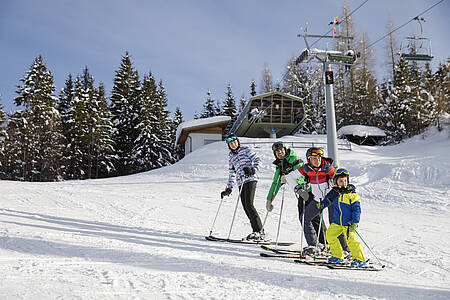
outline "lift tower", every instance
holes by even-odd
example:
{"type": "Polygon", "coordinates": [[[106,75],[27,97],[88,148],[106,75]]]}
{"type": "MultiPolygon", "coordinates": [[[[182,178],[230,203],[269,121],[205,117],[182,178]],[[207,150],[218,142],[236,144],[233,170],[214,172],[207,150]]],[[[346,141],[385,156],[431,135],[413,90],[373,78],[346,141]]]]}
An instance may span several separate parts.
{"type": "Polygon", "coordinates": [[[307,28],[305,28],[305,34],[298,34],[299,37],[303,37],[305,41],[306,47],[296,60],[296,64],[308,62],[315,58],[316,59],[323,64],[325,90],[326,110],[327,145],[328,156],[333,159],[333,164],[335,167],[339,166],[339,161],[337,147],[337,143],[336,122],[333,89],[334,78],[331,66],[332,64],[336,64],[348,66],[354,65],[356,61],[356,55],[354,51],[350,49],[343,51],[311,49],[306,38],[316,37],[314,38],[332,38],[342,40],[348,40],[353,39],[353,37],[317,35],[307,34],[307,28]]]}

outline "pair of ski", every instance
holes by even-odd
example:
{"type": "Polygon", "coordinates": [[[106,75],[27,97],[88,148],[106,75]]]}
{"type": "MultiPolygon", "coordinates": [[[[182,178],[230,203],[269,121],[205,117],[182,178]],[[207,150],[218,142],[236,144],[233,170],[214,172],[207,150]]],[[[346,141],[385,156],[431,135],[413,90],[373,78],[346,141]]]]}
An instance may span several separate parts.
{"type": "Polygon", "coordinates": [[[261,251],[260,256],[264,257],[285,258],[304,259],[309,258],[313,260],[317,260],[320,261],[328,259],[328,257],[327,256],[317,255],[305,255],[302,250],[286,249],[274,248],[263,245],[262,244],[261,248],[270,252],[262,252],[261,251]]]}
{"type": "Polygon", "coordinates": [[[231,239],[216,237],[211,235],[209,236],[205,236],[205,239],[210,241],[223,242],[233,243],[246,244],[267,245],[289,246],[293,245],[295,243],[289,242],[279,242],[277,243],[270,240],[256,240],[236,239],[231,239]]]}
{"type": "Polygon", "coordinates": [[[379,271],[383,270],[383,267],[373,265],[368,262],[366,266],[362,267],[358,267],[352,266],[350,262],[342,263],[330,263],[327,256],[307,256],[303,254],[301,250],[284,249],[274,248],[263,245],[262,244],[261,248],[267,251],[271,251],[272,253],[261,252],[259,256],[266,257],[283,258],[294,259],[294,262],[304,264],[316,266],[324,266],[330,269],[341,270],[349,270],[372,271],[379,271]]]}

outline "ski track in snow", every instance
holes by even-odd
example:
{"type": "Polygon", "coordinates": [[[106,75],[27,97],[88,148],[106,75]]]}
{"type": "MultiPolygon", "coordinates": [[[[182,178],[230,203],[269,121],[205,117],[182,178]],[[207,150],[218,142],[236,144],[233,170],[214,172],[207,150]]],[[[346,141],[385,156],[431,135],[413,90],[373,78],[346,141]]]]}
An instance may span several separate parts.
{"type": "MultiPolygon", "coordinates": [[[[222,143],[210,144],[194,152],[175,165],[141,174],[117,178],[51,183],[27,183],[2,181],[0,207],[0,299],[315,299],[450,299],[450,211],[449,207],[450,163],[447,154],[450,144],[447,132],[429,134],[426,140],[416,138],[395,146],[383,147],[365,147],[353,145],[353,151],[340,152],[341,165],[348,168],[362,200],[362,219],[358,230],[373,252],[387,266],[383,272],[360,272],[297,264],[290,260],[261,258],[259,246],[211,242],[203,239],[209,232],[220,201],[219,195],[227,180],[227,149],[222,143]]],[[[298,243],[291,248],[300,248],[300,227],[293,193],[286,188],[280,239],[298,243]]],[[[271,148],[251,146],[264,161],[254,202],[263,221],[265,214],[265,199],[273,174],[271,148]]],[[[231,196],[224,199],[214,229],[216,236],[227,236],[237,197],[236,187],[231,196]]],[[[249,233],[250,227],[240,204],[231,236],[236,239],[249,233]]],[[[281,192],[274,202],[276,209],[267,217],[266,230],[275,239],[280,210],[281,192]]],[[[326,141],[324,136],[283,137],[288,140],[326,141]]],[[[363,243],[365,254],[373,263],[378,261],[363,243]]],[[[302,158],[307,149],[296,149],[302,158]]],[[[241,139],[249,143],[255,139],[241,139]]]]}

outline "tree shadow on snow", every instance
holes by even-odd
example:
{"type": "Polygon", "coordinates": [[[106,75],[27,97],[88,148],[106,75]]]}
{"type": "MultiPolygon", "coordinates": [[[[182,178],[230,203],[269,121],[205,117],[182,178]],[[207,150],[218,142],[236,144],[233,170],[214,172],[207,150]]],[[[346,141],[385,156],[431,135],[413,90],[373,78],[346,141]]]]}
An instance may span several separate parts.
{"type": "MultiPolygon", "coordinates": [[[[208,255],[221,255],[245,257],[254,260],[256,265],[262,265],[266,259],[258,257],[254,247],[208,242],[200,235],[177,232],[151,230],[138,227],[131,227],[71,218],[58,217],[42,214],[3,209],[0,214],[12,218],[20,218],[35,222],[48,223],[44,225],[2,220],[3,223],[46,230],[51,230],[76,234],[83,236],[118,240],[127,243],[132,243],[149,247],[148,251],[140,252],[131,250],[109,249],[42,240],[30,238],[10,237],[0,237],[0,248],[27,254],[71,258],[78,258],[93,262],[102,262],[140,267],[155,270],[198,273],[214,277],[220,277],[239,280],[244,282],[255,281],[270,285],[293,289],[304,290],[314,293],[336,294],[346,296],[363,296],[381,298],[412,299],[449,299],[450,292],[426,287],[403,287],[394,285],[363,282],[354,282],[335,278],[336,271],[325,269],[321,276],[291,274],[248,267],[242,267],[199,259],[193,257],[208,255]],[[175,254],[170,251],[164,252],[164,248],[189,251],[189,254],[183,257],[178,250],[175,254]]],[[[302,268],[311,266],[298,266],[302,268]]]]}
{"type": "Polygon", "coordinates": [[[131,227],[100,222],[90,221],[72,218],[58,217],[39,213],[35,213],[6,209],[1,209],[0,215],[31,220],[42,223],[49,223],[56,226],[2,220],[1,222],[7,224],[13,224],[20,226],[38,228],[45,230],[51,230],[76,234],[82,236],[88,236],[119,240],[123,242],[153,247],[166,248],[195,252],[203,252],[223,255],[238,254],[241,256],[254,257],[254,253],[249,253],[250,248],[245,249],[245,247],[240,249],[226,244],[221,244],[214,242],[206,241],[203,235],[198,235],[189,233],[165,231],[154,230],[138,227],[131,227]]]}

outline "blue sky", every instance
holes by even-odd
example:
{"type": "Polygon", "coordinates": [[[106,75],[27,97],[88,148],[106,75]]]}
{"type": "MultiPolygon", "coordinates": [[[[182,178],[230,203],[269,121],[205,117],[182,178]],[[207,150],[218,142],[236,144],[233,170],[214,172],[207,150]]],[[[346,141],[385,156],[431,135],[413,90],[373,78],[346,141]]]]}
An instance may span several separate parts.
{"type": "MultiPolygon", "coordinates": [[[[15,109],[12,99],[16,96],[15,91],[20,78],[24,76],[36,57],[41,55],[54,76],[57,93],[63,87],[69,73],[77,75],[87,66],[97,83],[103,82],[109,95],[114,77],[125,51],[129,51],[133,61],[141,76],[151,71],[156,78],[164,82],[169,100],[169,109],[173,112],[176,106],[180,106],[186,120],[191,119],[195,111],[200,112],[205,101],[207,89],[211,90],[213,99],[224,100],[228,84],[232,84],[232,91],[237,101],[243,93],[248,97],[250,81],[255,80],[259,86],[265,62],[267,63],[275,80],[280,80],[289,58],[300,53],[305,46],[303,39],[297,37],[301,27],[308,21],[309,33],[323,34],[329,29],[328,23],[342,12],[343,1],[307,1],[231,0],[223,1],[201,0],[195,1],[145,0],[110,0],[106,1],[80,0],[75,1],[61,0],[26,1],[22,0],[0,0],[0,87],[1,101],[7,113],[15,109]]],[[[395,26],[401,25],[438,1],[400,0],[370,0],[353,15],[358,33],[366,30],[372,42],[385,34],[385,24],[389,15],[393,19],[395,26]]],[[[432,39],[434,60],[433,67],[449,57],[450,41],[449,27],[450,0],[446,0],[423,16],[426,20],[423,34],[432,39]]],[[[383,76],[383,40],[374,46],[379,79],[383,76]]],[[[399,40],[418,28],[412,23],[395,33],[399,40]]],[[[356,8],[364,0],[348,0],[351,9],[356,8]]],[[[323,39],[316,47],[326,47],[323,39]]]]}

